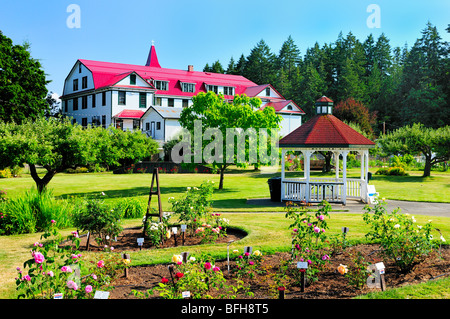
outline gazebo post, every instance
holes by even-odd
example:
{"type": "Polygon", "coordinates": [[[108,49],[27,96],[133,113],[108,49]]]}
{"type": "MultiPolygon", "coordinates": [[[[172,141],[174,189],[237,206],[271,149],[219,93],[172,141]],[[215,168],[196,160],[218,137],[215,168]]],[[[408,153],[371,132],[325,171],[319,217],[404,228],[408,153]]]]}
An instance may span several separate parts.
{"type": "Polygon", "coordinates": [[[283,182],[284,182],[285,176],[285,161],[286,149],[282,149],[281,160],[281,199],[280,201],[282,202],[285,196],[285,190],[283,182]]]}
{"type": "Polygon", "coordinates": [[[368,203],[368,192],[367,192],[369,180],[368,178],[369,168],[369,150],[366,150],[364,151],[365,155],[365,170],[366,168],[365,175],[365,185],[363,197],[364,198],[366,203],[368,203]]]}
{"type": "Polygon", "coordinates": [[[335,160],[335,174],[336,182],[338,182],[339,176],[339,160],[340,152],[334,151],[333,154],[334,152],[335,160]]]}
{"type": "Polygon", "coordinates": [[[343,160],[343,195],[342,193],[343,204],[346,205],[347,187],[347,166],[346,168],[347,162],[347,156],[349,152],[350,151],[344,151],[342,152],[343,160]]]}
{"type": "Polygon", "coordinates": [[[304,156],[304,175],[306,179],[306,184],[305,199],[308,204],[310,201],[310,161],[311,153],[313,153],[309,150],[304,150],[306,151],[302,151],[304,156]]]}

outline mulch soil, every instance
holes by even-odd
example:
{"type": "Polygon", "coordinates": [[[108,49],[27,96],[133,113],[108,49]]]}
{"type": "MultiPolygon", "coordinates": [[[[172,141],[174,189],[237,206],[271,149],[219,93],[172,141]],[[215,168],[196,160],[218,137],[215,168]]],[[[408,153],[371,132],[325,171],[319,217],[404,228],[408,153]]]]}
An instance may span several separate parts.
{"type": "MultiPolygon", "coordinates": [[[[379,246],[375,244],[364,244],[347,248],[342,252],[332,256],[324,271],[319,274],[318,280],[306,286],[305,291],[301,292],[300,285],[291,283],[286,287],[284,299],[346,299],[370,292],[382,290],[378,288],[369,288],[365,285],[361,290],[350,286],[347,278],[337,272],[337,268],[340,264],[351,265],[349,252],[361,252],[367,262],[374,263],[382,261],[378,253],[379,246]]],[[[383,261],[386,267],[385,272],[385,281],[387,289],[397,287],[424,282],[450,275],[450,249],[447,245],[440,248],[440,254],[435,254],[414,267],[412,271],[406,274],[402,273],[390,261],[383,261]]],[[[110,294],[110,299],[137,299],[132,293],[132,290],[144,292],[152,288],[157,287],[163,277],[170,278],[168,264],[160,264],[156,265],[129,267],[127,277],[122,273],[112,283],[113,289],[110,294]]],[[[264,255],[260,267],[261,273],[252,278],[243,278],[244,284],[254,295],[250,297],[242,293],[237,292],[237,299],[269,299],[278,298],[278,292],[273,279],[273,275],[279,268],[280,262],[290,259],[290,253],[280,252],[270,255],[264,255]]],[[[125,229],[113,244],[115,252],[126,251],[136,251],[140,249],[137,245],[137,238],[142,237],[142,227],[132,229],[125,229]]],[[[236,278],[232,270],[228,275],[227,268],[227,261],[216,260],[215,265],[219,266],[223,273],[228,285],[235,283],[236,278]]],[[[243,232],[233,229],[229,229],[226,237],[219,238],[216,243],[226,243],[231,240],[237,241],[245,236],[243,232]]],[[[185,246],[198,245],[201,240],[197,237],[185,237],[185,246]]],[[[173,237],[167,240],[161,248],[172,247],[176,244],[173,237]]],[[[142,249],[150,250],[158,249],[145,242],[142,249]]],[[[91,244],[90,251],[103,251],[103,247],[98,247],[91,244]]],[[[148,298],[158,299],[160,295],[156,292],[148,298]]],[[[86,237],[82,238],[81,246],[82,250],[86,242],[86,237]]],[[[235,262],[230,259],[230,270],[235,266],[235,262]]],[[[212,291],[210,296],[217,297],[219,292],[212,291]]],[[[181,247],[181,237],[178,236],[177,241],[179,247],[181,247]]],[[[298,271],[294,264],[290,272],[298,271]]]]}

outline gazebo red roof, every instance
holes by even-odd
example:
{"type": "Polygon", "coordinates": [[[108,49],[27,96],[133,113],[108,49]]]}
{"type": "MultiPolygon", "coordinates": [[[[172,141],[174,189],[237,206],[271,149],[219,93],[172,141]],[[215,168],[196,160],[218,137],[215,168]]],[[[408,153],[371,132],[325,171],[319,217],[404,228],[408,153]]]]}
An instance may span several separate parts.
{"type": "Polygon", "coordinates": [[[279,142],[280,147],[346,147],[363,146],[372,147],[376,144],[331,114],[318,114],[283,138],[279,142]]]}

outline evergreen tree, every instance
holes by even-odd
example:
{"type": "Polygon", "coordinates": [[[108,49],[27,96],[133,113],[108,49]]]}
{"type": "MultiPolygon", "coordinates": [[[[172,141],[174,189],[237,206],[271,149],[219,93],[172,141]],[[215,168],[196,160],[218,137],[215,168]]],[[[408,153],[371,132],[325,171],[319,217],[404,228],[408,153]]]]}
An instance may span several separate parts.
{"type": "Polygon", "coordinates": [[[287,40],[283,43],[277,58],[277,68],[283,70],[287,76],[288,80],[292,80],[293,74],[295,71],[296,66],[301,62],[300,51],[297,46],[290,35],[287,40]]]}
{"type": "Polygon", "coordinates": [[[231,57],[226,71],[226,74],[237,74],[237,70],[235,61],[234,61],[233,57],[231,57]]]}
{"type": "Polygon", "coordinates": [[[46,81],[45,74],[39,61],[31,57],[29,44],[19,45],[14,45],[11,39],[6,36],[0,30],[0,120],[9,122],[13,121],[19,124],[28,118],[35,119],[45,114],[49,109],[49,105],[46,100],[47,92],[46,86],[50,81],[46,81]]]}
{"type": "Polygon", "coordinates": [[[273,83],[276,74],[275,69],[275,60],[276,56],[272,53],[269,47],[264,40],[260,40],[257,44],[251,51],[249,56],[247,57],[246,62],[244,69],[244,76],[254,82],[260,85],[265,84],[273,83]]]}

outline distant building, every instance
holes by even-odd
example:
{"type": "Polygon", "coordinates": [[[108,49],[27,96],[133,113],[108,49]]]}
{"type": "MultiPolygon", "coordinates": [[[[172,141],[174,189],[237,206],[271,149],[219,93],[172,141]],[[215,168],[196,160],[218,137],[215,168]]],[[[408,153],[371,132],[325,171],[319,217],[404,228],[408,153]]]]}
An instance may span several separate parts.
{"type": "Polygon", "coordinates": [[[291,100],[286,100],[269,84],[258,85],[242,76],[194,71],[192,65],[188,66],[187,70],[179,70],[160,67],[154,45],[152,45],[145,65],[136,65],[95,61],[79,59],[74,65],[65,80],[62,99],[62,113],[83,126],[92,125],[107,127],[111,125],[125,130],[140,129],[147,134],[162,144],[172,139],[182,129],[178,121],[182,108],[192,104],[192,97],[201,92],[213,91],[218,94],[223,94],[224,98],[230,100],[237,94],[245,94],[250,97],[259,97],[262,101],[261,108],[272,106],[278,114],[282,116],[280,136],[285,136],[302,124],[303,110],[291,100]]]}

